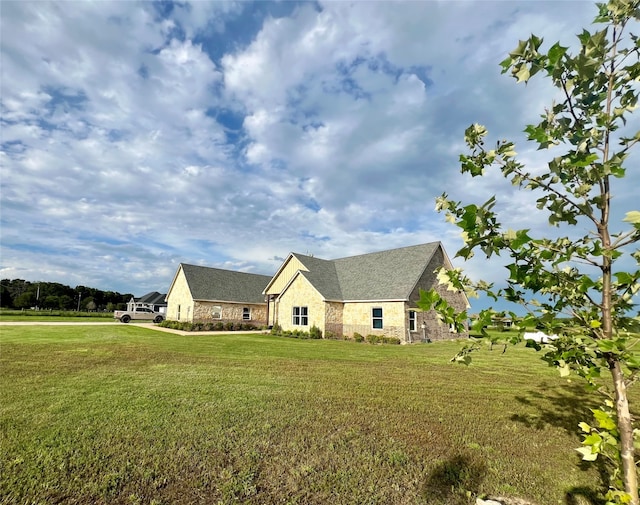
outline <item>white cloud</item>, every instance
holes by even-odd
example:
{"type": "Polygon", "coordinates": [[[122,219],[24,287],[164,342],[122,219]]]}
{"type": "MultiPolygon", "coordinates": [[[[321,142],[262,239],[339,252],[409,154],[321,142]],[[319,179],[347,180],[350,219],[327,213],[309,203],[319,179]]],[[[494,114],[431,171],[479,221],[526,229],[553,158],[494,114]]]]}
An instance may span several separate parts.
{"type": "MultiPolygon", "coordinates": [[[[492,135],[522,138],[524,123],[534,121],[550,99],[545,83],[533,81],[525,88],[500,75],[499,60],[531,31],[568,44],[596,12],[589,2],[323,2],[319,4],[196,2],[158,4],[114,1],[74,4],[24,1],[3,3],[2,30],[2,276],[58,281],[135,292],[167,289],[179,261],[271,274],[290,250],[331,258],[442,239],[452,256],[460,245],[459,232],[433,211],[435,197],[445,191],[457,198],[476,200],[498,192],[513,223],[544,230],[529,196],[518,194],[497,175],[474,180],[458,175],[458,154],[465,151],[463,129],[474,121],[487,124],[492,135]]],[[[544,156],[520,147],[526,161],[543,167],[544,156]]],[[[472,264],[472,271],[497,276],[500,270],[472,264]]],[[[621,192],[631,200],[627,185],[621,192]]]]}

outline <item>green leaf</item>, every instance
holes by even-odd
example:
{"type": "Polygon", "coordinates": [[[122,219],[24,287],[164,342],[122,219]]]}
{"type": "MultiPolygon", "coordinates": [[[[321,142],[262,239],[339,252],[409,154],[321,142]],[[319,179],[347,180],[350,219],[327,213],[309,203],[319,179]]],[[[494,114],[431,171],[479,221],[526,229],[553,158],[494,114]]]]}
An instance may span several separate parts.
{"type": "Polygon", "coordinates": [[[616,430],[616,423],[608,413],[598,409],[594,409],[593,412],[595,418],[598,422],[600,428],[609,431],[616,430]]]}
{"type": "Polygon", "coordinates": [[[592,429],[590,425],[585,422],[580,422],[578,426],[581,428],[584,433],[590,433],[592,429]]]}
{"type": "Polygon", "coordinates": [[[506,73],[511,66],[513,61],[511,57],[508,57],[501,62],[500,63],[501,68],[502,66],[502,72],[500,73],[506,73]]]}
{"type": "Polygon", "coordinates": [[[516,79],[517,77],[517,82],[526,82],[529,80],[530,76],[530,72],[528,67],[524,65],[520,65],[519,69],[515,74],[516,79]]]}
{"type": "Polygon", "coordinates": [[[565,54],[568,48],[561,46],[558,42],[549,49],[548,54],[548,60],[550,65],[555,66],[563,55],[565,54]]]}
{"type": "Polygon", "coordinates": [[[624,222],[628,222],[634,225],[634,227],[639,228],[640,226],[640,211],[631,211],[626,213],[625,217],[623,220],[624,222]]]}
{"type": "Polygon", "coordinates": [[[597,458],[598,454],[592,452],[591,447],[580,447],[582,448],[577,448],[576,451],[580,453],[582,455],[582,459],[585,461],[595,461],[597,458]]]}
{"type": "Polygon", "coordinates": [[[601,436],[597,433],[591,433],[583,440],[583,444],[586,446],[590,446],[594,448],[595,449],[599,449],[603,441],[601,436]]]}

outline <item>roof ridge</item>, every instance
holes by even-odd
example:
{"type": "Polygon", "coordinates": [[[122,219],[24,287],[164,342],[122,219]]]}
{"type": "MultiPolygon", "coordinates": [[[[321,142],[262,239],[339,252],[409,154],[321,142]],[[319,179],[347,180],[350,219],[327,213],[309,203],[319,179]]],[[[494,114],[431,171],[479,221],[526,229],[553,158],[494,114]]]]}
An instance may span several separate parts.
{"type": "Polygon", "coordinates": [[[415,248],[419,247],[436,245],[440,243],[440,241],[434,241],[428,242],[408,246],[404,246],[391,249],[387,249],[366,253],[334,259],[329,261],[336,261],[350,259],[365,256],[383,253],[388,253],[398,251],[405,249],[415,248]]]}
{"type": "Polygon", "coordinates": [[[247,272],[236,270],[225,269],[217,267],[213,267],[201,265],[197,265],[186,263],[180,263],[180,265],[190,267],[200,268],[204,269],[215,270],[237,274],[244,274],[248,275],[266,277],[271,278],[271,275],[254,273],[252,272],[247,272]]]}

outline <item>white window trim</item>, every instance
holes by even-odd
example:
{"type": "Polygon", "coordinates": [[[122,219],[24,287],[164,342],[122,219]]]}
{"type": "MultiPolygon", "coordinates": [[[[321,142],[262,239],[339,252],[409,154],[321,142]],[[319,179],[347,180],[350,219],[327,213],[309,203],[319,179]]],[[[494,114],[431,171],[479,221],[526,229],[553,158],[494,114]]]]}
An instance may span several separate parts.
{"type": "Polygon", "coordinates": [[[411,310],[409,312],[409,331],[413,332],[417,332],[417,311],[411,310]]]}
{"type": "Polygon", "coordinates": [[[384,312],[382,307],[372,307],[371,310],[371,325],[372,329],[376,329],[379,330],[384,329],[384,312]],[[380,317],[374,316],[374,310],[380,310],[382,315],[380,317]],[[373,322],[379,319],[381,323],[381,327],[377,328],[373,322]]]}
{"type": "Polygon", "coordinates": [[[251,308],[249,307],[243,307],[243,311],[242,318],[243,321],[251,321],[251,308]],[[245,314],[248,314],[248,317],[245,317],[245,314]],[[248,312],[245,312],[246,311],[248,312]]]}
{"type": "Polygon", "coordinates": [[[213,319],[218,320],[222,319],[222,306],[214,305],[216,306],[212,306],[212,311],[211,311],[213,319]],[[217,312],[219,314],[217,318],[216,315],[217,312]]]}
{"type": "Polygon", "coordinates": [[[292,325],[297,326],[308,326],[308,306],[292,306],[292,325]],[[298,313],[296,315],[296,309],[298,309],[298,313]],[[296,323],[296,318],[298,319],[298,323],[296,323]],[[304,308],[304,313],[302,312],[304,308]],[[305,321],[303,324],[303,320],[305,321]]]}

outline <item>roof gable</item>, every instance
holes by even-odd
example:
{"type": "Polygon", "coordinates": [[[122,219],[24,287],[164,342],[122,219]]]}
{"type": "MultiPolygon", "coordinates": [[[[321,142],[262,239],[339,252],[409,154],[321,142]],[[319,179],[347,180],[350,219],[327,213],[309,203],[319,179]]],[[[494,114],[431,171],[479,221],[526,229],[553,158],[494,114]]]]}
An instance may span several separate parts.
{"type": "Polygon", "coordinates": [[[262,292],[271,279],[270,276],[241,272],[220,269],[186,264],[180,264],[182,270],[193,299],[200,300],[221,301],[251,303],[264,303],[264,297],[262,292]]]}
{"type": "Polygon", "coordinates": [[[276,294],[284,289],[284,285],[285,287],[298,270],[308,270],[305,266],[295,254],[290,253],[280,267],[272,277],[264,289],[263,294],[276,294]]]}

